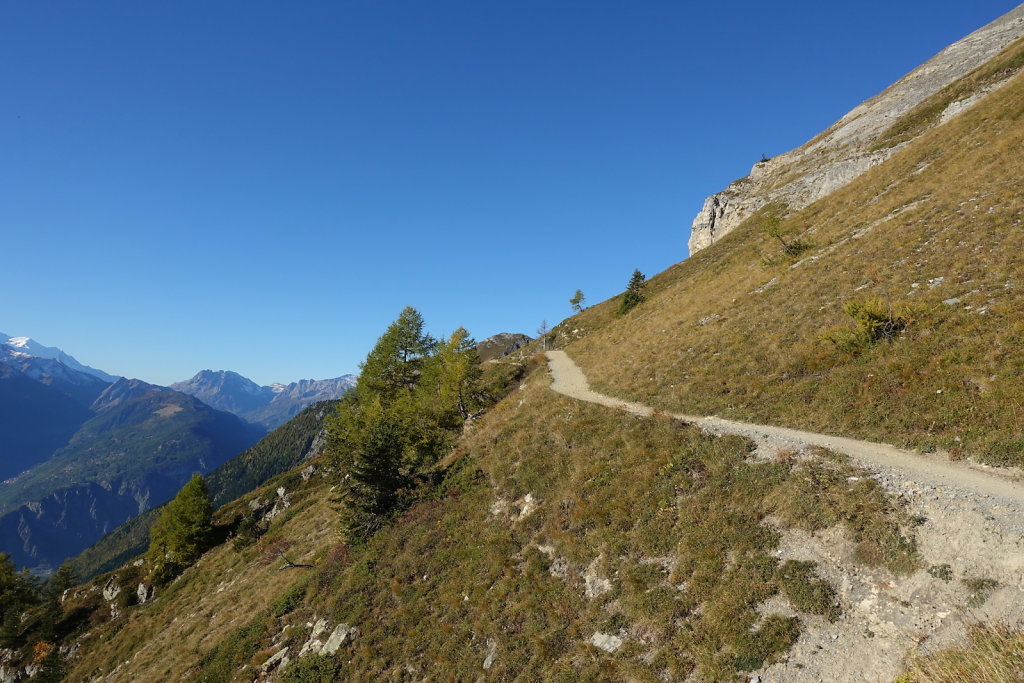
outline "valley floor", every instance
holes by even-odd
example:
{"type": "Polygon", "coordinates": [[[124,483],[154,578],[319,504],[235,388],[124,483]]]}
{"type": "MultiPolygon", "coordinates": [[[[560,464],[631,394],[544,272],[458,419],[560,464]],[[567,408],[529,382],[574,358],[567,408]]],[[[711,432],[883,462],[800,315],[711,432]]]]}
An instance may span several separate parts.
{"type": "MultiPolygon", "coordinates": [[[[895,576],[887,570],[866,568],[853,560],[852,547],[837,527],[816,533],[787,529],[778,552],[780,558],[816,562],[823,576],[832,583],[847,609],[835,624],[813,616],[786,660],[758,673],[768,681],[818,681],[823,680],[890,681],[898,676],[908,654],[931,652],[963,640],[967,627],[979,622],[1017,624],[1024,620],[1024,484],[1017,473],[921,455],[888,445],[779,427],[705,417],[670,414],[675,419],[695,424],[708,433],[741,435],[758,445],[752,457],[763,460],[816,457],[815,446],[843,454],[868,471],[889,492],[900,497],[921,524],[916,530],[918,547],[924,561],[920,569],[906,576],[895,576]]],[[[586,376],[563,350],[547,352],[553,390],[566,396],[648,417],[657,413],[653,408],[591,391],[586,376]]],[[[797,613],[777,597],[762,609],[766,612],[797,613]]]]}

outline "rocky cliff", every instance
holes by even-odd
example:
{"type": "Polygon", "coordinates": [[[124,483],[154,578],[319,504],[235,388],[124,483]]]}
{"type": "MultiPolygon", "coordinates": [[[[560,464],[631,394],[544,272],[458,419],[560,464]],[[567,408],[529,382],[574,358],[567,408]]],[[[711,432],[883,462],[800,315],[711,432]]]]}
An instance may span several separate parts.
{"type": "Polygon", "coordinates": [[[800,209],[842,187],[885,160],[932,125],[944,123],[976,103],[984,96],[1006,83],[1020,65],[1010,61],[1005,70],[997,70],[978,80],[974,89],[943,92],[952,84],[975,70],[1024,36],[1024,9],[1022,5],[950,46],[880,94],[859,105],[825,131],[799,148],[754,165],[749,175],[729,185],[726,189],[707,198],[692,224],[688,247],[692,254],[710,245],[734,229],[759,209],[772,202],[787,210],[800,209]],[[911,113],[919,115],[921,126],[905,119],[911,113]]]}

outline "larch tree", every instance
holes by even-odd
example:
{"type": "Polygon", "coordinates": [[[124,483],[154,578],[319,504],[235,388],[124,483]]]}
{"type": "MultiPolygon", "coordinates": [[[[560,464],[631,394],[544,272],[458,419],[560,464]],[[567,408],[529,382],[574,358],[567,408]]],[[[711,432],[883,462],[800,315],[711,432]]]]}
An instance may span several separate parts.
{"type": "Polygon", "coordinates": [[[212,533],[212,503],[202,475],[195,474],[167,505],[150,530],[150,545],[147,556],[152,568],[151,578],[156,585],[165,585],[196,561],[209,546],[212,533]]]}
{"type": "Polygon", "coordinates": [[[584,308],[583,304],[586,299],[582,290],[577,289],[573,297],[569,301],[573,311],[576,313],[580,313],[584,308]]]}

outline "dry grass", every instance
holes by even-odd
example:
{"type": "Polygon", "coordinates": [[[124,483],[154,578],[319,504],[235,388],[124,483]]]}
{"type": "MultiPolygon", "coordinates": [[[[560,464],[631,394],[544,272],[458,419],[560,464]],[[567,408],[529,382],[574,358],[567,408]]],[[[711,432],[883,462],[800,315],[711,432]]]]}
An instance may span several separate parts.
{"type": "Polygon", "coordinates": [[[904,674],[897,679],[897,683],[960,683],[966,681],[974,683],[1008,683],[1014,681],[1024,681],[1024,635],[1019,628],[978,624],[970,628],[963,644],[930,655],[914,657],[910,661],[904,674]]]}
{"type": "MultiPolygon", "coordinates": [[[[850,487],[847,464],[823,457],[820,462],[758,463],[750,460],[751,444],[737,437],[714,438],[667,418],[640,419],[552,394],[545,372],[540,371],[473,427],[435,492],[363,547],[352,551],[348,566],[325,568],[312,578],[311,604],[334,620],[360,626],[358,643],[342,659],[339,676],[362,680],[411,677],[469,680],[481,675],[486,643],[493,638],[499,652],[487,678],[495,680],[646,680],[695,674],[702,680],[729,680],[784,653],[799,633],[799,621],[778,615],[763,618],[756,607],[782,590],[810,614],[839,615],[833,592],[809,564],[781,567],[772,553],[780,536],[768,521],[795,515],[809,473],[817,481],[816,492],[834,502],[837,514],[815,522],[816,528],[844,523],[855,540],[858,527],[906,521],[879,489],[850,487]],[[595,631],[621,635],[626,642],[616,654],[606,654],[588,643],[595,631]],[[607,581],[605,592],[586,598],[587,573],[607,581]],[[528,494],[537,508],[524,507],[528,494]]],[[[911,560],[913,544],[904,535],[903,546],[884,562],[900,568],[911,560]]],[[[299,610],[296,621],[309,618],[299,610]]]]}
{"type": "Polygon", "coordinates": [[[778,244],[760,231],[755,217],[714,245],[649,280],[646,302],[618,320],[613,314],[615,301],[598,303],[556,330],[597,390],[674,412],[711,414],[891,442],[932,450],[956,450],[997,465],[1024,464],[1024,255],[1024,199],[1019,180],[1024,176],[1024,79],[1020,76],[968,112],[929,132],[842,190],[782,220],[783,233],[805,235],[817,246],[796,263],[764,258],[778,253],[778,244]],[[830,330],[853,326],[843,308],[850,302],[871,298],[915,313],[902,332],[851,355],[823,338],[830,330]],[[575,341],[565,331],[578,328],[589,333],[575,341]]]}
{"type": "MultiPolygon", "coordinates": [[[[294,571],[277,571],[281,562],[264,562],[261,550],[254,545],[238,553],[226,542],[205,554],[200,561],[166,589],[158,592],[154,602],[140,607],[127,607],[121,620],[99,624],[82,641],[81,654],[69,664],[68,680],[85,680],[117,673],[111,680],[130,681],[157,681],[180,680],[191,671],[199,656],[222,640],[241,624],[249,623],[254,615],[281,609],[281,600],[300,576],[294,571]]],[[[300,514],[278,517],[266,538],[289,539],[289,557],[296,561],[307,561],[336,542],[335,529],[336,515],[328,501],[327,484],[315,476],[300,490],[296,488],[301,479],[296,476],[289,487],[293,510],[311,502],[300,514]]],[[[266,499],[275,497],[276,483],[259,491],[266,499]]],[[[236,509],[244,505],[244,500],[230,506],[236,509]]],[[[124,591],[134,592],[134,585],[126,585],[124,591]]],[[[102,586],[107,577],[99,577],[96,581],[102,586]]],[[[117,573],[131,572],[129,567],[117,573]]]]}

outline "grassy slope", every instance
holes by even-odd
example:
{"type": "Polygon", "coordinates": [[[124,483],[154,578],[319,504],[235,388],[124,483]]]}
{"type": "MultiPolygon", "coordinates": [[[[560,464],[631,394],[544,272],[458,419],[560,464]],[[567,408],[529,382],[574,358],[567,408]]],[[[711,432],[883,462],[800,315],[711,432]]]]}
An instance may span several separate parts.
{"type": "Polygon", "coordinates": [[[105,671],[124,661],[123,680],[176,679],[183,674],[202,681],[250,680],[251,671],[284,645],[297,652],[309,632],[305,624],[321,617],[358,626],[356,645],[334,661],[343,680],[398,680],[411,668],[417,677],[467,680],[479,676],[488,639],[494,639],[498,655],[487,677],[493,680],[651,680],[662,671],[724,679],[785,651],[801,627],[798,620],[760,615],[756,606],[781,591],[811,619],[825,619],[837,613],[830,589],[815,578],[813,567],[784,566],[773,554],[780,527],[846,525],[864,561],[903,570],[915,563],[903,516],[868,478],[852,487],[846,478],[855,473],[838,461],[752,463],[748,444],[739,438],[713,438],[666,419],[638,420],[614,411],[573,401],[548,391],[544,370],[536,370],[523,387],[477,423],[450,459],[444,482],[365,547],[329,553],[335,527],[324,487],[309,490],[310,507],[270,533],[295,540],[316,560],[317,569],[277,573],[259,565],[257,548],[236,553],[229,545],[218,547],[153,604],[131,610],[128,625],[90,639],[88,654],[76,664],[72,678],[105,671]],[[277,618],[265,610],[297,580],[308,580],[308,596],[293,612],[277,618]],[[625,636],[627,644],[612,656],[588,643],[597,631],[625,636]],[[594,598],[584,597],[584,575],[589,567],[609,581],[610,591],[594,598]],[[520,508],[528,492],[538,506],[520,520],[520,508]]]}
{"type": "Polygon", "coordinates": [[[783,232],[814,244],[797,263],[783,254],[779,244],[759,230],[757,215],[717,244],[652,279],[646,303],[622,318],[614,318],[616,299],[594,307],[562,327],[594,331],[568,347],[598,390],[679,412],[710,414],[855,436],[975,456],[992,463],[1024,465],[1024,250],[1024,199],[1019,182],[1024,175],[1024,78],[1021,74],[974,109],[929,132],[850,185],[784,220],[783,232]],[[820,336],[831,328],[854,326],[842,311],[844,302],[870,296],[913,308],[913,323],[896,342],[876,344],[858,357],[842,353],[820,336]]]}
{"type": "MultiPolygon", "coordinates": [[[[199,654],[219,642],[233,628],[265,610],[302,576],[302,570],[279,571],[282,560],[264,555],[264,549],[278,537],[293,541],[288,556],[295,562],[309,562],[315,554],[337,543],[334,522],[336,515],[329,502],[329,485],[318,475],[305,482],[295,472],[219,510],[215,519],[226,525],[254,497],[274,500],[276,487],[282,485],[289,491],[292,506],[276,520],[262,543],[236,552],[230,542],[215,547],[168,589],[159,592],[152,603],[139,607],[123,607],[125,618],[109,622],[109,612],[94,592],[79,590],[65,607],[65,613],[82,604],[95,610],[93,630],[83,639],[82,655],[72,663],[66,680],[84,680],[117,671],[116,681],[157,681],[178,680],[194,666],[199,654]]],[[[98,578],[90,585],[102,587],[111,579],[122,586],[122,598],[132,594],[145,568],[128,567],[98,578]]]]}

